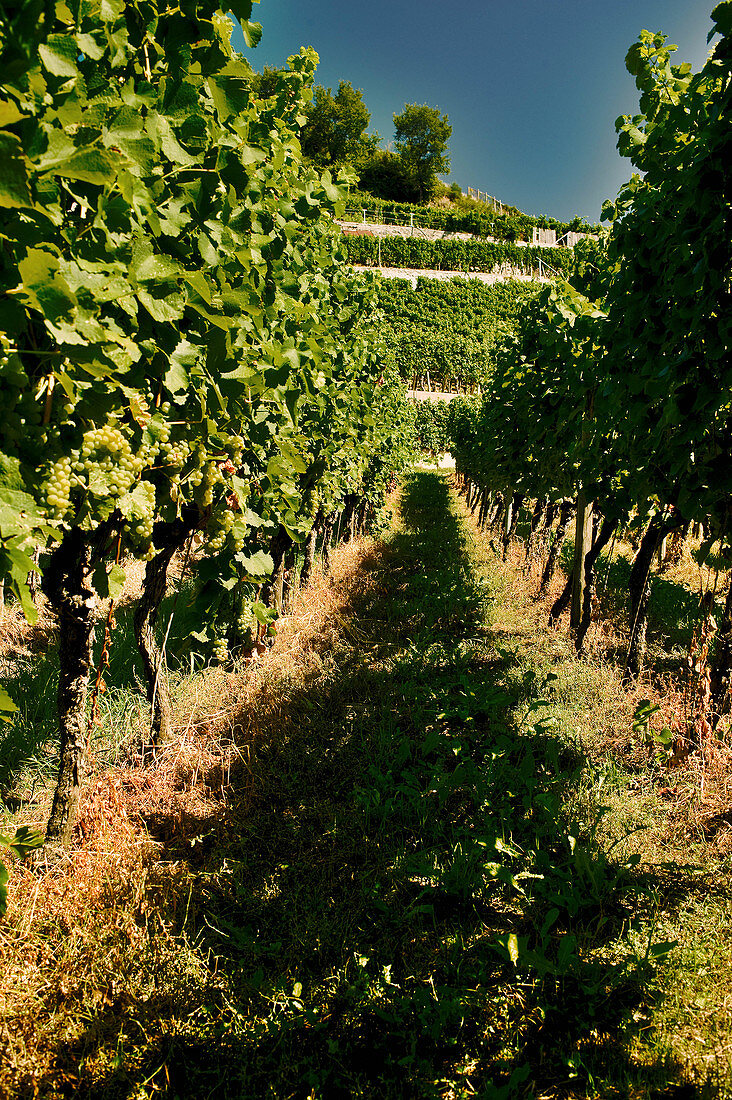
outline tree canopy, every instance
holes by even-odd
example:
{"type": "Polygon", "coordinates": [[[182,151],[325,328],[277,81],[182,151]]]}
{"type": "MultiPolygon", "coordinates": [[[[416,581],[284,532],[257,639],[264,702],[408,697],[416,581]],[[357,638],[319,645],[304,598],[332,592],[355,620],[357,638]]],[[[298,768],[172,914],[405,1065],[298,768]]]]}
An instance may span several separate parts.
{"type": "Polygon", "coordinates": [[[450,165],[450,158],[447,152],[447,144],[452,132],[447,115],[442,115],[438,108],[426,105],[406,104],[402,113],[394,115],[396,149],[403,163],[415,179],[421,202],[429,197],[434,189],[437,174],[448,172],[450,165]]]}
{"type": "Polygon", "coordinates": [[[370,121],[370,113],[363,100],[363,92],[352,87],[350,81],[340,81],[337,93],[333,95],[332,89],[321,86],[315,86],[313,99],[301,137],[303,154],[320,167],[330,167],[346,163],[358,166],[371,157],[378,147],[379,136],[366,134],[370,121]]]}

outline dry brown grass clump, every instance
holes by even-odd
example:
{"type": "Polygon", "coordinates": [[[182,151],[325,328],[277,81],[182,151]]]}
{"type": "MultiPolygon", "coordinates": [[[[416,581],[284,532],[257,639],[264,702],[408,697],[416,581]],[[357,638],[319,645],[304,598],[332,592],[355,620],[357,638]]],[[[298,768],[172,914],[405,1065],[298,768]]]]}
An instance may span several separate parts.
{"type": "Polygon", "coordinates": [[[13,669],[17,662],[27,660],[49,648],[53,644],[56,627],[55,617],[44,597],[39,594],[38,601],[39,616],[35,624],[28,623],[18,602],[6,602],[0,616],[0,677],[5,678],[13,669]]]}

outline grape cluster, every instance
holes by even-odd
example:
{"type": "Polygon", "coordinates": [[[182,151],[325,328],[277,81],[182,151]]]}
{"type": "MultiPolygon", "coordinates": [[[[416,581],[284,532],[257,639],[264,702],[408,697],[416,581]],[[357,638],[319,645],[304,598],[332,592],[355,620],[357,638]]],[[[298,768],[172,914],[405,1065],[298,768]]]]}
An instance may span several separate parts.
{"type": "Polygon", "coordinates": [[[46,503],[53,513],[53,518],[58,519],[62,518],[68,510],[70,505],[71,479],[71,460],[67,457],[63,457],[52,464],[46,483],[46,503]]]}
{"type": "Polygon", "coordinates": [[[216,663],[225,664],[228,662],[229,654],[228,644],[226,638],[221,636],[217,636],[214,641],[212,651],[212,658],[216,663]]]}
{"type": "Polygon", "coordinates": [[[203,509],[210,507],[212,503],[215,486],[225,479],[216,462],[205,462],[202,466],[194,470],[190,476],[190,481],[195,490],[194,497],[199,507],[203,509]]]}
{"type": "Polygon", "coordinates": [[[209,530],[213,529],[213,535],[208,539],[207,546],[208,553],[215,553],[223,549],[227,536],[232,529],[234,524],[234,515],[232,511],[226,511],[213,517],[209,523],[209,530]]]}
{"type": "Polygon", "coordinates": [[[156,495],[155,486],[150,482],[143,480],[140,484],[140,490],[144,497],[143,502],[137,506],[135,519],[131,524],[130,533],[134,541],[142,547],[147,547],[146,553],[142,555],[146,560],[152,557],[155,551],[151,544],[152,535],[155,516],[155,507],[156,495]]]}
{"type": "Polygon", "coordinates": [[[72,483],[82,488],[86,488],[90,481],[92,473],[100,475],[107,495],[118,498],[127,493],[140,474],[145,462],[143,455],[134,455],[122,432],[113,426],[107,426],[103,428],[92,429],[84,434],[81,449],[73,467],[75,476],[72,483]]]}
{"type": "Polygon", "coordinates": [[[239,647],[245,651],[251,651],[257,639],[258,629],[258,624],[253,612],[251,603],[244,593],[239,592],[235,601],[233,612],[233,635],[239,647]]]}
{"type": "Polygon", "coordinates": [[[162,463],[165,467],[172,467],[178,470],[182,469],[188,458],[190,453],[190,448],[187,442],[183,441],[179,441],[175,443],[171,443],[166,440],[160,443],[159,452],[162,463]]]}

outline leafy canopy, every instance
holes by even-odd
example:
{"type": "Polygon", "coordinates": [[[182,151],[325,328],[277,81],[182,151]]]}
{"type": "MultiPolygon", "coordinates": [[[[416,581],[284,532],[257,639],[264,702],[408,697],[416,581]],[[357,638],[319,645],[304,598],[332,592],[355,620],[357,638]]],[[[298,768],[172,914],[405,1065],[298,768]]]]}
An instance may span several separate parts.
{"type": "Polygon", "coordinates": [[[363,100],[363,92],[352,87],[350,81],[341,81],[335,96],[330,88],[315,86],[313,99],[301,137],[301,142],[304,155],[321,167],[331,167],[347,163],[358,166],[374,154],[379,142],[379,135],[368,135],[366,131],[370,122],[370,113],[363,100]]]}
{"type": "Polygon", "coordinates": [[[447,115],[442,115],[438,108],[426,105],[406,104],[402,113],[394,115],[395,137],[395,146],[404,164],[415,178],[421,199],[429,197],[435,187],[436,175],[449,171],[450,163],[447,147],[452,131],[447,115]]]}

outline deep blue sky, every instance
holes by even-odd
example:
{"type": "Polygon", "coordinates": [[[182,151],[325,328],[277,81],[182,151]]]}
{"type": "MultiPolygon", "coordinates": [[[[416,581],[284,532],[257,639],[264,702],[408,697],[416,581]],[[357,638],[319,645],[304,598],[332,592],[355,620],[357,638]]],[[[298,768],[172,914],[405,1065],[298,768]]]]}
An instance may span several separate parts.
{"type": "MultiPolygon", "coordinates": [[[[466,0],[445,4],[430,0],[372,0],[368,4],[337,0],[262,0],[252,16],[263,24],[263,39],[255,51],[245,51],[255,69],[282,64],[303,45],[313,46],[321,57],[316,81],[335,89],[342,78],[363,91],[373,130],[378,130],[385,144],[394,140],[392,116],[408,102],[426,103],[448,114],[452,128],[450,181],[478,188],[528,212],[568,219],[578,214],[597,222],[604,198],[614,198],[632,167],[617,154],[614,121],[619,115],[638,113],[638,92],[624,65],[624,54],[643,28],[664,33],[678,46],[677,61],[690,61],[696,72],[708,56],[706,40],[714,0],[466,0]]],[[[236,31],[234,45],[243,50],[242,34],[236,31]]]]}

